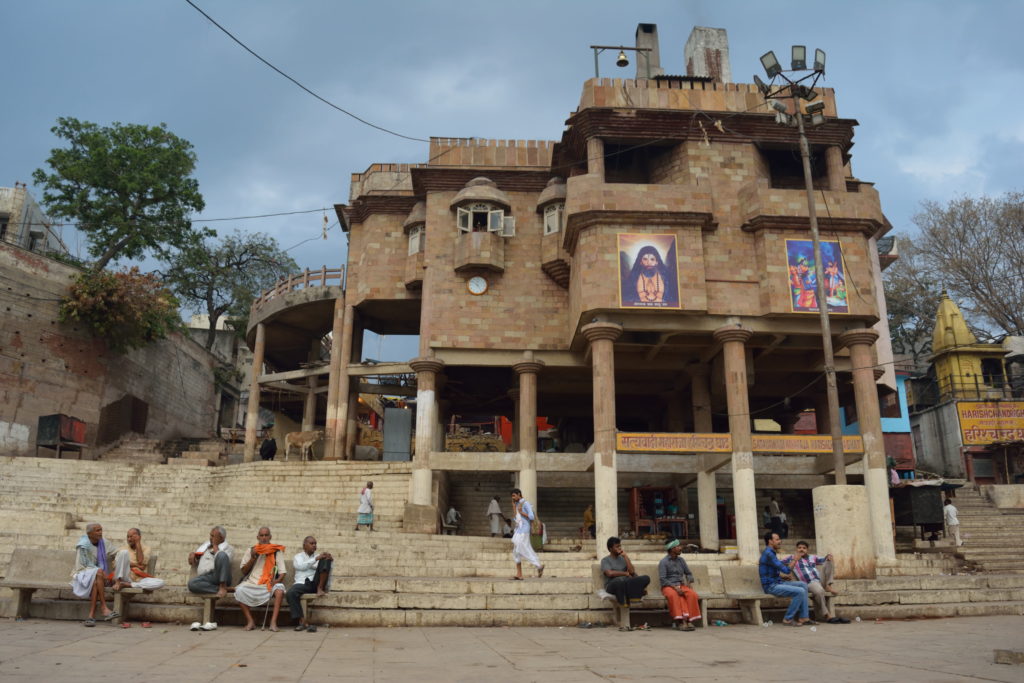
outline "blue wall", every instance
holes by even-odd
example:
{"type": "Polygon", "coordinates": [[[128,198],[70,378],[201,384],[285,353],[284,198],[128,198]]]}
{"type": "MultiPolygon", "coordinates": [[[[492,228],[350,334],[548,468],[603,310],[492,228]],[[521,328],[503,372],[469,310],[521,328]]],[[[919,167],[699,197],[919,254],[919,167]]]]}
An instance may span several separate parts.
{"type": "MultiPolygon", "coordinates": [[[[897,374],[896,378],[899,404],[902,416],[898,418],[881,418],[882,432],[887,433],[911,433],[906,393],[906,376],[897,374]]],[[[843,427],[842,431],[844,435],[856,435],[860,432],[858,423],[847,424],[845,410],[840,408],[843,427]]]]}

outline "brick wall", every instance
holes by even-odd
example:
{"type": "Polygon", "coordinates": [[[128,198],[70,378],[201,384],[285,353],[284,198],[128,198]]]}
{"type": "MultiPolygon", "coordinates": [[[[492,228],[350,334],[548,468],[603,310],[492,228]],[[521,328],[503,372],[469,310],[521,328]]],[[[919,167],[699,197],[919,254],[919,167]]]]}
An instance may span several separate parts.
{"type": "Polygon", "coordinates": [[[62,412],[87,422],[87,442],[95,443],[101,408],[130,394],[148,404],[147,437],[168,438],[180,436],[208,436],[212,431],[216,411],[212,356],[186,336],[179,335],[120,356],[110,352],[104,343],[93,338],[82,326],[58,322],[58,301],[78,272],[71,267],[14,247],[0,245],[0,312],[4,320],[0,333],[0,455],[32,454],[34,447],[38,416],[62,412]]]}

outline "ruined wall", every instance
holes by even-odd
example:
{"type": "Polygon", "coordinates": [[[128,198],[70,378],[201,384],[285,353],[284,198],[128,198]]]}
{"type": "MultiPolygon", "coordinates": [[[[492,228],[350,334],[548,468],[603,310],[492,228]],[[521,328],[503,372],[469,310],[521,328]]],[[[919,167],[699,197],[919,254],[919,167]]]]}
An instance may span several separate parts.
{"type": "Polygon", "coordinates": [[[186,336],[180,335],[122,355],[112,354],[104,343],[93,338],[82,326],[58,322],[58,301],[79,271],[65,265],[15,247],[0,244],[0,313],[4,322],[0,328],[0,455],[31,454],[34,450],[38,416],[63,412],[87,422],[87,442],[95,443],[102,408],[130,394],[148,404],[147,437],[210,436],[216,413],[212,355],[186,336]]]}

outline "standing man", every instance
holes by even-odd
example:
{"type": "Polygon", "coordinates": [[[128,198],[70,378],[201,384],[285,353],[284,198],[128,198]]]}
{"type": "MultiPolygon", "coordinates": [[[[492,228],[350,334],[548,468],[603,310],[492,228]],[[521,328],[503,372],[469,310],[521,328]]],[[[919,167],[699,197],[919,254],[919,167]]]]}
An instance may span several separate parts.
{"type": "Polygon", "coordinates": [[[947,531],[947,536],[951,533],[954,537],[956,546],[959,547],[963,545],[959,532],[960,526],[958,518],[958,510],[953,504],[951,498],[946,497],[943,509],[944,519],[947,531]]]}
{"type": "Polygon", "coordinates": [[[268,433],[267,437],[265,438],[260,447],[260,458],[265,461],[274,459],[277,451],[277,447],[276,440],[268,433]]]}
{"type": "Polygon", "coordinates": [[[600,566],[605,579],[605,590],[616,598],[618,604],[628,606],[631,600],[638,600],[642,598],[650,582],[650,576],[637,576],[631,561],[622,548],[621,541],[618,537],[610,537],[606,543],[609,554],[601,560],[600,566]]]}
{"type": "Polygon", "coordinates": [[[254,630],[255,625],[250,608],[265,605],[273,596],[274,602],[269,631],[278,631],[277,623],[280,607],[285,591],[284,581],[285,573],[284,546],[270,543],[272,536],[269,527],[261,527],[258,532],[257,543],[248,550],[242,561],[241,570],[245,577],[235,588],[235,597],[247,622],[245,627],[246,631],[254,630]]]}
{"type": "Polygon", "coordinates": [[[544,566],[540,561],[530,542],[531,523],[536,518],[531,504],[522,497],[521,490],[517,488],[510,491],[514,507],[514,520],[512,540],[512,554],[516,570],[513,580],[523,580],[521,561],[525,559],[536,567],[538,579],[543,576],[544,566]]]}
{"type": "Polygon", "coordinates": [[[584,531],[586,535],[585,537],[591,539],[595,538],[596,525],[593,507],[593,504],[589,504],[584,511],[583,520],[584,531]]]}
{"type": "Polygon", "coordinates": [[[205,594],[215,593],[219,599],[226,595],[228,586],[231,581],[231,565],[234,549],[226,540],[226,531],[223,526],[218,525],[211,529],[208,541],[200,545],[194,552],[189,554],[188,563],[196,568],[197,576],[189,580],[187,586],[190,593],[205,594]]]}
{"type": "Polygon", "coordinates": [[[661,590],[667,601],[670,614],[673,620],[673,627],[685,631],[695,631],[693,622],[701,619],[699,597],[692,587],[693,577],[685,560],[681,557],[682,549],[681,542],[676,538],[666,544],[667,555],[660,560],[658,568],[661,590]]]}
{"type": "Polygon", "coordinates": [[[823,557],[809,554],[809,544],[804,541],[799,541],[796,545],[796,556],[788,556],[781,559],[782,564],[789,564],[794,558],[793,572],[797,579],[807,585],[809,595],[813,595],[815,600],[819,619],[826,619],[829,624],[841,624],[850,623],[848,619],[840,618],[828,610],[826,600],[826,591],[834,595],[839,594],[832,587],[834,570],[833,563],[833,556],[829,554],[823,557]],[[817,569],[818,565],[822,567],[820,574],[817,569]]]}
{"type": "Polygon", "coordinates": [[[770,499],[769,509],[770,511],[770,530],[774,533],[778,534],[781,539],[783,532],[781,514],[781,508],[778,502],[773,495],[770,499]]]}
{"type": "Polygon", "coordinates": [[[365,487],[361,490],[360,497],[360,503],[357,512],[357,520],[354,531],[358,531],[361,525],[368,525],[371,532],[373,531],[374,515],[374,508],[372,491],[373,487],[373,481],[368,481],[365,487]]]}
{"type": "Polygon", "coordinates": [[[150,547],[142,545],[140,529],[133,528],[128,530],[126,540],[127,544],[118,550],[115,557],[115,565],[113,590],[117,591],[126,586],[136,587],[148,592],[161,588],[166,584],[163,580],[153,577],[147,573],[150,556],[150,547]]]}
{"type": "Polygon", "coordinates": [[[330,553],[325,552],[317,554],[317,540],[312,536],[307,536],[303,542],[303,551],[295,555],[293,559],[294,582],[287,592],[286,597],[292,619],[299,621],[293,630],[315,632],[316,626],[307,624],[302,607],[301,600],[302,595],[316,592],[317,597],[325,595],[328,589],[333,559],[330,553]]]}
{"type": "Polygon", "coordinates": [[[489,505],[486,514],[489,520],[491,537],[495,537],[501,535],[502,531],[502,525],[504,518],[500,506],[500,500],[498,496],[494,496],[489,505]]]}
{"type": "Polygon", "coordinates": [[[105,600],[105,587],[113,583],[113,576],[110,570],[110,559],[108,555],[113,553],[107,550],[103,536],[102,525],[94,522],[86,525],[85,532],[76,544],[76,562],[72,577],[71,585],[76,596],[90,599],[89,615],[82,625],[93,628],[96,624],[95,615],[97,604],[101,607],[104,621],[109,621],[121,615],[117,612],[107,608],[105,600]]]}
{"type": "Polygon", "coordinates": [[[792,558],[788,564],[784,564],[777,558],[777,552],[781,545],[779,534],[769,531],[764,538],[766,545],[759,562],[759,573],[762,586],[765,592],[774,596],[791,598],[783,623],[788,626],[799,626],[817,623],[809,619],[808,592],[807,587],[802,581],[793,581],[791,572],[796,560],[792,558]]]}

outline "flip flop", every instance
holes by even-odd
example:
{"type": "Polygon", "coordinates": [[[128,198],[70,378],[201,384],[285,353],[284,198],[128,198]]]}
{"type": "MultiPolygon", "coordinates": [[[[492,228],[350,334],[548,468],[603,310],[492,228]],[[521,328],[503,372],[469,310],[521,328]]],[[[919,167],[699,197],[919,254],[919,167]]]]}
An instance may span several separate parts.
{"type": "Polygon", "coordinates": [[[95,627],[96,625],[96,620],[93,618],[88,618],[83,622],[83,626],[88,627],[95,627]]]}
{"type": "Polygon", "coordinates": [[[132,625],[128,622],[122,622],[120,625],[121,628],[126,629],[131,628],[132,625]]]}
{"type": "Polygon", "coordinates": [[[804,624],[802,624],[796,621],[788,621],[784,620],[782,623],[787,626],[794,627],[800,627],[804,624]]]}
{"type": "Polygon", "coordinates": [[[522,577],[514,576],[509,580],[518,580],[520,581],[524,579],[522,577]]]}
{"type": "Polygon", "coordinates": [[[306,629],[307,632],[313,633],[317,632],[317,626],[313,625],[309,625],[306,629]]]}
{"type": "Polygon", "coordinates": [[[538,568],[538,578],[542,578],[543,576],[544,571],[545,567],[543,564],[542,566],[538,568]]]}
{"type": "Polygon", "coordinates": [[[150,622],[142,622],[141,625],[142,628],[151,628],[151,626],[152,626],[150,622]]]}
{"type": "Polygon", "coordinates": [[[119,612],[115,610],[106,615],[103,616],[103,620],[108,622],[121,616],[119,612]]]}

